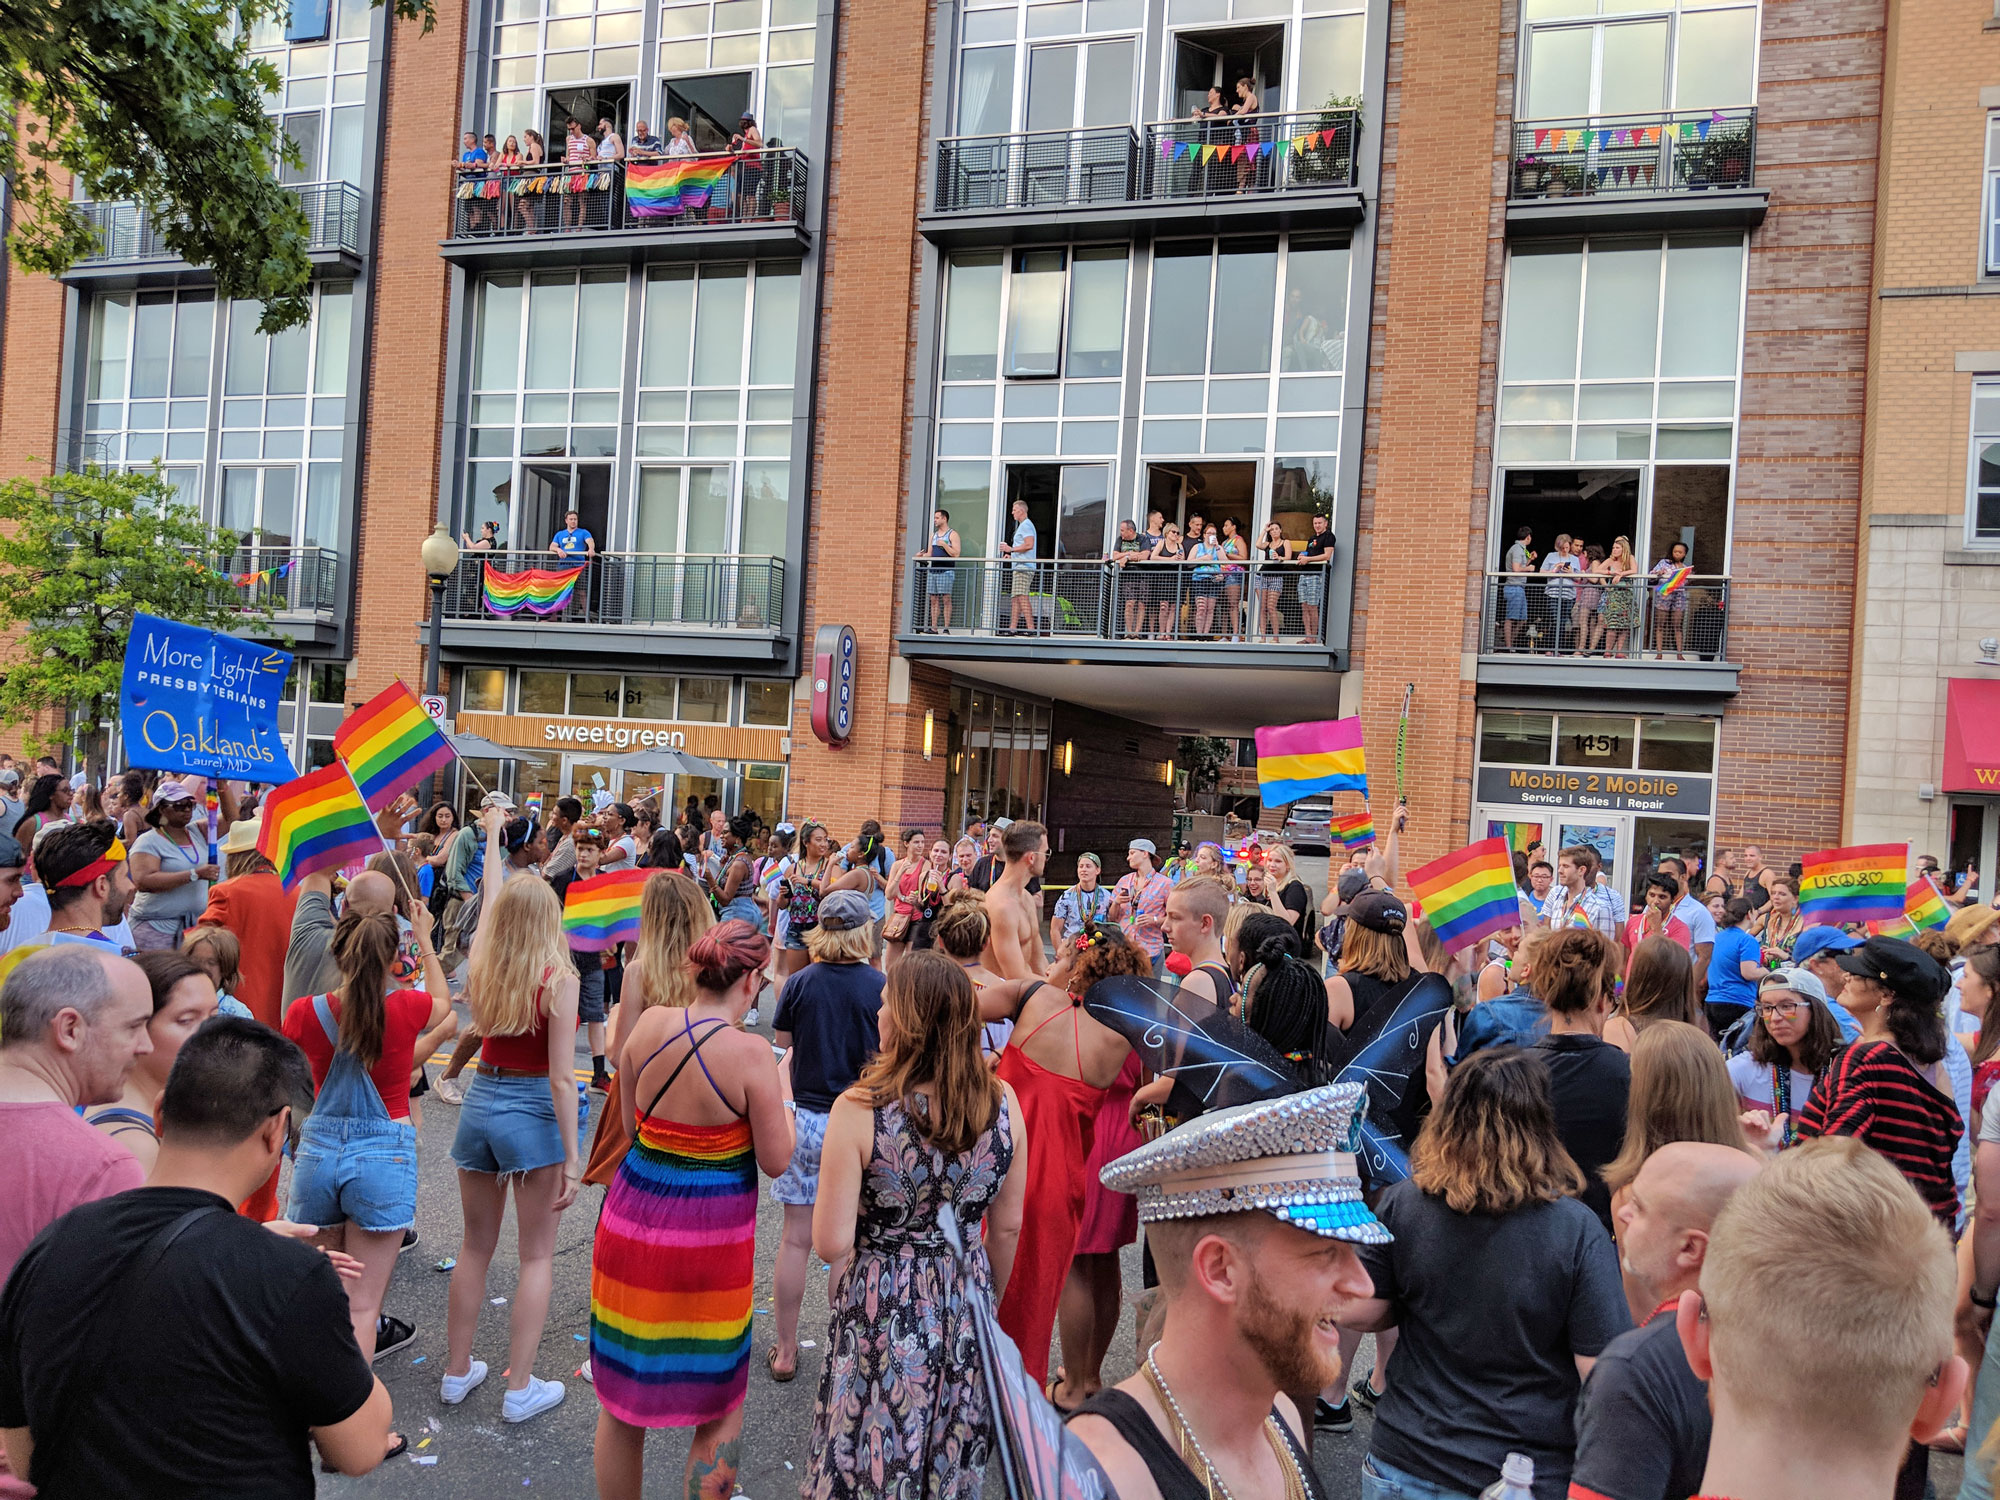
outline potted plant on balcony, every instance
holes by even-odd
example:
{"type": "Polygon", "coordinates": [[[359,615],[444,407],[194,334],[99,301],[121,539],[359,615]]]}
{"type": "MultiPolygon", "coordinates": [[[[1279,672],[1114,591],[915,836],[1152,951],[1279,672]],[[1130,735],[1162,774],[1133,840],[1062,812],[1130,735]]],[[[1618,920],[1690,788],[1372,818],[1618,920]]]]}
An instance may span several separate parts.
{"type": "Polygon", "coordinates": [[[1345,186],[1353,181],[1355,139],[1362,125],[1362,102],[1359,96],[1331,95],[1320,108],[1317,121],[1309,124],[1302,118],[1291,128],[1290,176],[1293,182],[1345,186]],[[1310,149],[1302,148],[1299,143],[1305,136],[1320,135],[1320,141],[1310,149]]]}
{"type": "Polygon", "coordinates": [[[1515,165],[1515,182],[1513,196],[1520,198],[1540,197],[1548,172],[1540,157],[1533,155],[1519,157],[1515,165]]]}
{"type": "Polygon", "coordinates": [[[1680,179],[1691,190],[1738,187],[1748,182],[1750,153],[1747,130],[1740,122],[1730,122],[1727,128],[1718,123],[1704,140],[1685,141],[1676,146],[1680,179]]]}

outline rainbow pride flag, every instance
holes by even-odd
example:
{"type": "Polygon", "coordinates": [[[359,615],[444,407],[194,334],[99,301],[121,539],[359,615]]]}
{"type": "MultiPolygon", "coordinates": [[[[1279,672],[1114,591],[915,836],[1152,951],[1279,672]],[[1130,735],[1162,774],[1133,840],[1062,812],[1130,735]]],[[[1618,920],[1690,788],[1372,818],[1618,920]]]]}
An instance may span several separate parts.
{"type": "Polygon", "coordinates": [[[1690,579],[1692,572],[1691,566],[1685,565],[1674,569],[1664,576],[1658,588],[1658,596],[1669,597],[1682,591],[1690,579]]]}
{"type": "Polygon", "coordinates": [[[1873,934],[1894,936],[1909,935],[1924,931],[1942,929],[1949,921],[1950,909],[1937,886],[1928,876],[1921,876],[1906,889],[1903,914],[1895,919],[1867,922],[1867,930],[1873,934]]]}
{"type": "Polygon", "coordinates": [[[1447,950],[1454,950],[1521,923],[1521,907],[1514,883],[1511,853],[1504,839],[1495,837],[1476,842],[1409,873],[1407,880],[1421,903],[1424,917],[1447,950]]]}
{"type": "Polygon", "coordinates": [[[511,574],[502,572],[489,563],[484,563],[483,591],[485,606],[496,615],[509,616],[525,609],[542,616],[551,613],[567,604],[576,583],[584,570],[581,565],[563,569],[533,569],[511,574]]]}
{"type": "Polygon", "coordinates": [[[400,679],[347,717],[332,737],[334,752],[346,765],[370,812],[379,812],[426,777],[447,767],[455,757],[448,739],[400,679]]]}
{"type": "Polygon", "coordinates": [[[664,218],[707,207],[712,191],[739,159],[733,155],[681,157],[662,162],[628,162],[625,171],[625,192],[628,211],[636,218],[664,218]]]}
{"type": "Polygon", "coordinates": [[[1364,811],[1358,814],[1332,818],[1329,831],[1347,849],[1367,848],[1375,844],[1375,832],[1371,813],[1364,811]]]}
{"type": "Polygon", "coordinates": [[[608,873],[571,883],[565,896],[563,925],[568,945],[575,951],[605,951],[622,942],[636,940],[639,928],[642,889],[653,871],[645,867],[608,873]]]}
{"type": "Polygon", "coordinates": [[[1905,843],[1850,846],[1804,854],[1798,899],[1800,908],[1811,923],[1901,921],[1905,911],[1909,844],[1905,843]]]}
{"type": "Polygon", "coordinates": [[[262,804],[258,851],[273,863],[287,891],[309,874],[350,864],[385,847],[369,810],[344,765],[336,762],[269,791],[262,804]]]}
{"type": "Polygon", "coordinates": [[[1353,718],[1260,728],[1255,731],[1260,795],[1264,805],[1288,805],[1316,793],[1349,790],[1368,796],[1361,719],[1353,718]]]}

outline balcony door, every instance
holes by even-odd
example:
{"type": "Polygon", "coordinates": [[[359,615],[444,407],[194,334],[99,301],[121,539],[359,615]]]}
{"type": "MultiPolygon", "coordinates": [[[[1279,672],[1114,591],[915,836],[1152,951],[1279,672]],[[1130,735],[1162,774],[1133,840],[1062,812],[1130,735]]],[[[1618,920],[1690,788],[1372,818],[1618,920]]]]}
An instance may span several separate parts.
{"type": "Polygon", "coordinates": [[[1226,107],[1236,104],[1236,80],[1249,77],[1265,110],[1279,110],[1283,104],[1285,42],[1283,26],[1186,31],[1174,37],[1173,95],[1170,104],[1174,118],[1185,119],[1205,104],[1209,87],[1221,88],[1226,107]]]}
{"type": "Polygon", "coordinates": [[[1532,27],[1529,32],[1522,117],[1526,119],[1577,119],[1633,115],[1657,115],[1668,106],[1669,23],[1663,19],[1591,25],[1532,27]]]}
{"type": "Polygon", "coordinates": [[[548,90],[545,117],[545,139],[551,160],[561,160],[563,156],[569,118],[577,119],[594,145],[596,127],[599,119],[608,119],[622,140],[629,132],[631,85],[622,83],[592,84],[548,90]]]}
{"type": "Polygon", "coordinates": [[[647,466],[639,471],[633,533],[636,556],[632,563],[631,591],[634,619],[694,624],[734,618],[737,525],[729,466],[708,466],[647,466]]]}
{"type": "Polygon", "coordinates": [[[600,552],[607,547],[611,484],[611,465],[598,463],[531,463],[522,465],[519,504],[513,507],[511,548],[526,553],[545,552],[557,531],[563,529],[565,513],[573,509],[579,513],[581,526],[595,537],[600,552]]]}
{"type": "MultiPolygon", "coordinates": [[[[748,71],[669,79],[663,86],[662,113],[664,117],[686,119],[698,153],[722,153],[728,151],[731,137],[738,130],[742,114],[751,111],[752,76],[748,71]]],[[[656,135],[666,138],[665,119],[653,122],[656,135]]]]}

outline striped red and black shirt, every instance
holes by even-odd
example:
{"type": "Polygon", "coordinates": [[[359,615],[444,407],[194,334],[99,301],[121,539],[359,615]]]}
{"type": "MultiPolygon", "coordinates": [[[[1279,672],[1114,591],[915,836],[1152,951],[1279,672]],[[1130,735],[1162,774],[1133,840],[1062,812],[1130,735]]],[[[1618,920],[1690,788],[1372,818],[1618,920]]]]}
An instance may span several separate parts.
{"type": "Polygon", "coordinates": [[[1904,1174],[1948,1229],[1955,1222],[1959,1205],[1951,1164],[1963,1126],[1954,1102],[1935,1088],[1906,1056],[1889,1041],[1855,1042],[1834,1058],[1824,1083],[1815,1088],[1798,1121],[1798,1137],[1854,1136],[1889,1159],[1904,1174]]]}

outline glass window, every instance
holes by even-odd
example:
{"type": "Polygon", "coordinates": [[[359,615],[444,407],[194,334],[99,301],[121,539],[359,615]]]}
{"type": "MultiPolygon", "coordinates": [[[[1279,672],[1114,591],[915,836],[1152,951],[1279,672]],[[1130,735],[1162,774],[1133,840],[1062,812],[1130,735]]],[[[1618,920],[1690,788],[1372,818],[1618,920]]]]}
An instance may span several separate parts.
{"type": "Polygon", "coordinates": [[[1074,124],[1076,85],[1079,46],[1073,44],[1030,48],[1025,130],[1030,131],[1067,130],[1074,124]]]}
{"type": "Polygon", "coordinates": [[[1554,715],[1525,713],[1504,713],[1488,711],[1481,715],[1479,759],[1486,763],[1516,765],[1547,765],[1551,763],[1554,728],[1554,715]]]}
{"type": "Polygon", "coordinates": [[[1972,536],[1983,541],[2000,541],[2000,381],[1975,382],[1971,469],[1972,507],[1972,536]]]}
{"type": "MultiPolygon", "coordinates": [[[[1287,253],[1285,307],[1281,336],[1280,368],[1285,371],[1338,371],[1344,368],[1344,332],[1348,286],[1349,252],[1346,247],[1294,242],[1287,253]]],[[[1338,385],[1333,383],[1329,392],[1334,407],[1338,404],[1338,385]]]]}
{"type": "Polygon", "coordinates": [[[1005,133],[1012,123],[1014,48],[1010,46],[968,49],[962,53],[957,133],[968,135],[1005,133]]]}
{"type": "Polygon", "coordinates": [[[1155,247],[1149,308],[1147,370],[1150,375],[1191,375],[1205,372],[1212,252],[1208,243],[1173,242],[1155,247]]]}
{"type": "Polygon", "coordinates": [[[1556,119],[1581,117],[1589,114],[1594,30],[1590,27],[1532,28],[1529,37],[1525,117],[1531,119],[1556,119]]]}
{"type": "Polygon", "coordinates": [[[950,267],[944,346],[944,380],[991,380],[997,374],[1003,259],[997,252],[955,256],[950,267]]]}
{"type": "Polygon", "coordinates": [[[1684,15],[1680,18],[1676,52],[1675,109],[1680,110],[1731,108],[1754,103],[1753,73],[1757,47],[1758,12],[1754,7],[1684,15]]]}
{"type": "Polygon", "coordinates": [[[584,272],[579,290],[576,338],[575,385],[587,388],[616,388],[620,383],[619,373],[623,358],[626,290],[626,273],[621,270],[584,272]]]}
{"type": "Polygon", "coordinates": [[[207,396],[209,388],[210,354],[212,344],[215,303],[209,296],[184,297],[178,303],[171,394],[177,398],[199,398],[207,396]]]}
{"type": "Polygon", "coordinates": [[[1663,376],[1735,376],[1741,342],[1738,311],[1741,306],[1744,248],[1741,238],[1670,241],[1666,253],[1665,300],[1660,371],[1663,376]]]}
{"type": "Polygon", "coordinates": [[[679,681],[679,700],[677,718],[683,721],[717,723],[727,723],[730,691],[730,681],[726,678],[705,678],[685,677],[679,681]]]}
{"type": "Polygon", "coordinates": [[[571,388],[577,286],[573,275],[561,273],[539,273],[534,276],[529,295],[526,388],[548,390],[571,388]]]}
{"type": "MultiPolygon", "coordinates": [[[[785,557],[790,464],[785,462],[763,462],[744,464],[740,545],[740,552],[754,556],[785,557]]],[[[743,591],[762,593],[762,574],[746,575],[743,591]]]]}
{"type": "Polygon", "coordinates": [[[1271,349],[1277,278],[1277,247],[1275,242],[1224,242],[1217,271],[1213,318],[1213,339],[1210,368],[1214,374],[1261,373],[1271,369],[1271,349]]]}
{"type": "Polygon", "coordinates": [[[1563,714],[1556,742],[1556,761],[1558,765],[1591,768],[1630,769],[1634,765],[1635,748],[1634,721],[1628,717],[1609,717],[1563,714]]]}
{"type": "Polygon", "coordinates": [[[790,385],[795,380],[801,271],[797,264],[760,264],[756,275],[749,382],[756,385],[790,385]]]}
{"type": "Polygon", "coordinates": [[[1127,257],[1124,247],[1092,247],[1076,250],[1071,280],[1071,307],[1066,372],[1069,377],[1116,376],[1122,373],[1127,257]]]}
{"type": "Polygon", "coordinates": [[[1576,350],[1581,294],[1582,254],[1576,246],[1538,247],[1517,247],[1510,256],[1507,290],[1507,331],[1502,354],[1502,378],[1508,381],[1575,378],[1576,350]]]}
{"type": "Polygon", "coordinates": [[[2000,113],[1988,115],[1986,155],[1986,249],[1985,268],[1988,274],[2000,274],[2000,113]]]}
{"type": "Polygon", "coordinates": [[[1657,242],[1633,245],[1592,243],[1588,254],[1581,374],[1586,379],[1612,377],[1651,377],[1655,367],[1661,249],[1657,242]]]}
{"type": "Polygon", "coordinates": [[[1362,91],[1361,83],[1365,16],[1357,14],[1304,20],[1301,24],[1297,99],[1300,110],[1329,107],[1337,100],[1358,98],[1362,91]]]}
{"type": "Polygon", "coordinates": [[[939,463],[936,506],[946,511],[953,529],[959,531],[962,557],[971,558],[986,556],[990,528],[991,506],[991,465],[986,462],[947,462],[939,463]]]}
{"type": "Polygon", "coordinates": [[[627,675],[624,679],[624,717],[661,721],[673,718],[676,679],[665,676],[627,675]]]}
{"type": "Polygon", "coordinates": [[[1601,55],[1596,112],[1607,116],[1657,113],[1665,107],[1668,24],[1665,20],[1608,25],[1601,28],[1601,55]]]}
{"type": "Polygon", "coordinates": [[[1093,43],[1087,48],[1081,125],[1087,128],[1128,123],[1132,117],[1135,44],[1130,39],[1093,43]]]}
{"type": "Polygon", "coordinates": [[[127,393],[127,363],[131,329],[132,305],[128,296],[99,298],[94,304],[88,382],[89,399],[123,399],[127,393]]]}
{"type": "Polygon", "coordinates": [[[580,673],[572,675],[570,689],[571,713],[596,717],[617,717],[621,702],[621,677],[617,674],[580,673]]]}
{"type": "Polygon", "coordinates": [[[1641,720],[1638,768],[1643,771],[1668,771],[1708,774],[1714,770],[1716,735],[1716,723],[1711,720],[1661,718],[1641,720]]]}
{"type": "Polygon", "coordinates": [[[351,284],[323,285],[318,299],[314,382],[313,389],[321,395],[342,395],[346,388],[351,327],[352,289],[351,284]]]}
{"type": "Polygon", "coordinates": [[[704,268],[698,282],[693,371],[694,384],[737,386],[742,382],[744,325],[748,281],[743,267],[704,268]]]}
{"type": "Polygon", "coordinates": [[[747,726],[786,727],[790,725],[794,685],[788,678],[782,681],[745,680],[743,722],[747,726]]]}
{"type": "Polygon", "coordinates": [[[640,385],[644,386],[679,386],[687,383],[693,323],[694,269],[686,267],[660,267],[649,271],[645,289],[645,307],[641,349],[640,385]]]}
{"type": "Polygon", "coordinates": [[[512,390],[517,383],[520,356],[521,282],[518,277],[487,278],[481,283],[480,314],[475,353],[475,388],[485,390],[512,390]]]}
{"type": "Polygon", "coordinates": [[[506,669],[502,668],[467,668],[459,668],[461,711],[505,712],[506,669]]]}
{"type": "MultiPolygon", "coordinates": [[[[805,144],[809,134],[813,81],[813,67],[806,65],[769,68],[765,78],[766,142],[771,146],[805,144]]],[[[774,61],[780,56],[780,43],[789,36],[802,37],[809,50],[813,32],[777,33],[771,37],[771,54],[774,61]]]]}
{"type": "Polygon", "coordinates": [[[566,712],[568,677],[564,673],[522,670],[519,674],[517,712],[559,715],[566,712]]]}
{"type": "Polygon", "coordinates": [[[1058,375],[1063,312],[1066,252],[1060,250],[1016,251],[1009,301],[1006,375],[1010,378],[1058,375]]]}
{"type": "Polygon", "coordinates": [[[167,393],[174,306],[172,294],[141,294],[133,331],[131,393],[133,398],[164,397],[167,393]]]}

